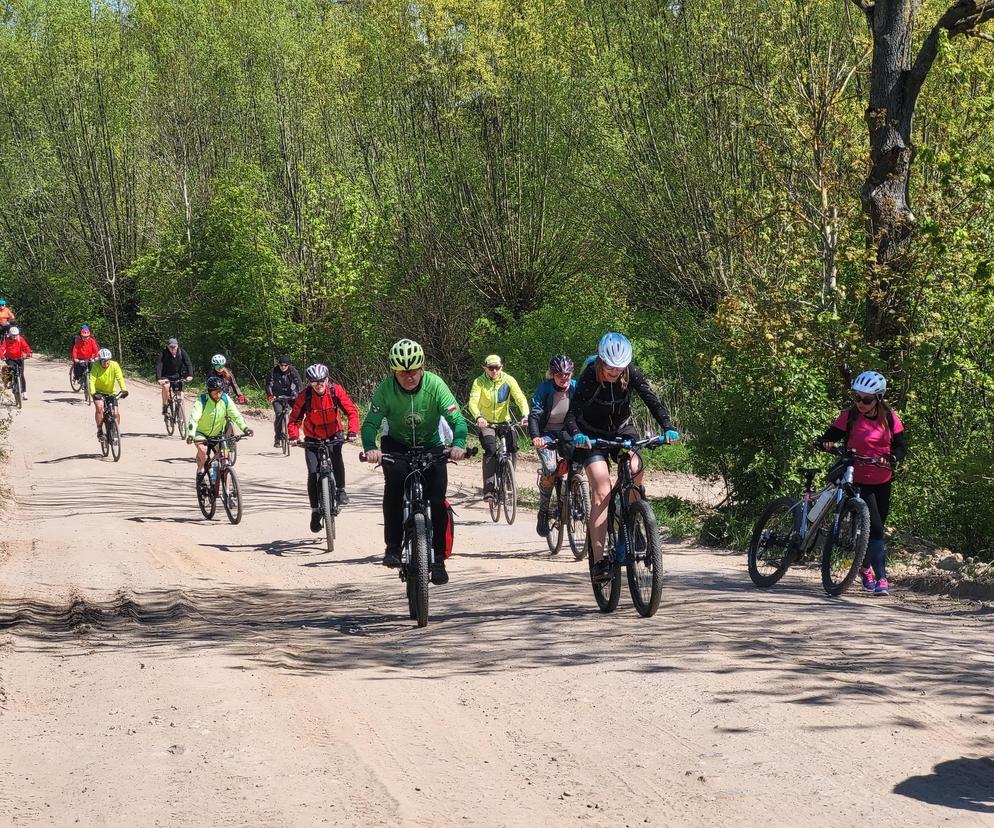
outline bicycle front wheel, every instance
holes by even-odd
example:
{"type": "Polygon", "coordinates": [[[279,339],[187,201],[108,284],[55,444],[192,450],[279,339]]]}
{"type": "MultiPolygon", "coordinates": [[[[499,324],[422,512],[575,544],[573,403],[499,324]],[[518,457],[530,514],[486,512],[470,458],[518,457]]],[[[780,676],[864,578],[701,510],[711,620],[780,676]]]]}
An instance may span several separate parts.
{"type": "Polygon", "coordinates": [[[661,548],[657,523],[649,503],[641,499],[630,504],[627,537],[626,565],[629,587],[635,609],[643,617],[650,617],[655,614],[660,604],[663,573],[661,548]]]}
{"type": "Polygon", "coordinates": [[[515,473],[513,464],[509,459],[504,466],[503,473],[503,488],[502,502],[504,515],[507,525],[513,525],[516,516],[517,496],[515,473]]]}
{"type": "Polygon", "coordinates": [[[121,436],[116,421],[113,420],[108,423],[106,428],[107,436],[107,441],[111,455],[114,462],[118,462],[121,455],[121,436]]]}
{"type": "Polygon", "coordinates": [[[20,386],[20,380],[19,375],[12,375],[11,381],[12,393],[14,398],[14,402],[17,409],[22,409],[22,394],[20,386]]]}
{"type": "Polygon", "coordinates": [[[234,469],[226,468],[223,473],[221,480],[222,502],[230,523],[238,525],[242,516],[242,504],[238,482],[234,469]]]}
{"type": "Polygon", "coordinates": [[[84,378],[82,382],[82,388],[84,396],[85,401],[87,406],[91,405],[92,401],[92,396],[90,393],[88,379],[84,378]]]}
{"type": "Polygon", "coordinates": [[[322,515],[326,536],[327,548],[329,553],[334,551],[335,528],[333,507],[334,487],[330,477],[324,476],[320,480],[320,496],[322,515]]]}
{"type": "Polygon", "coordinates": [[[216,491],[210,481],[209,472],[208,468],[208,473],[204,478],[206,485],[197,489],[198,505],[204,517],[209,520],[214,516],[216,508],[216,491]]]}
{"type": "Polygon", "coordinates": [[[409,587],[413,595],[414,612],[417,620],[417,627],[425,627],[428,622],[428,594],[429,576],[427,531],[424,514],[415,514],[413,518],[411,560],[408,571],[409,587]]]}
{"type": "Polygon", "coordinates": [[[870,528],[870,518],[868,506],[861,498],[849,497],[844,500],[837,513],[837,530],[834,524],[828,527],[822,557],[822,578],[823,586],[828,594],[833,597],[842,594],[851,584],[863,562],[868,544],[870,528]]]}
{"type": "MultiPolygon", "coordinates": [[[[233,467],[237,458],[237,442],[233,439],[226,439],[222,444],[222,449],[228,460],[228,465],[233,467]]],[[[225,429],[224,434],[225,438],[233,438],[234,434],[234,429],[229,421],[225,429]]]]}
{"type": "Polygon", "coordinates": [[[75,364],[70,364],[69,371],[70,387],[73,392],[78,392],[82,390],[82,384],[79,377],[77,375],[77,370],[75,364]]]}
{"type": "Polygon", "coordinates": [[[548,507],[548,531],[546,538],[551,555],[557,555],[561,549],[563,541],[565,510],[565,501],[562,495],[562,481],[557,479],[549,498],[548,507]]]}
{"type": "Polygon", "coordinates": [[[751,580],[759,589],[773,587],[783,576],[791,564],[791,555],[799,541],[801,510],[799,500],[786,496],[777,499],[770,503],[759,518],[753,531],[748,552],[748,569],[751,580]]]}
{"type": "Polygon", "coordinates": [[[172,436],[176,427],[175,413],[173,408],[171,405],[167,407],[165,415],[163,417],[167,435],[172,436]]]}
{"type": "Polygon", "coordinates": [[[574,476],[570,481],[567,492],[566,515],[566,527],[570,545],[576,560],[582,560],[586,553],[586,539],[590,510],[590,502],[589,491],[586,480],[579,476],[574,476]]]}
{"type": "Polygon", "coordinates": [[[187,424],[185,414],[185,408],[182,400],[178,400],[175,405],[175,417],[179,432],[179,436],[183,439],[185,439],[187,434],[187,424]]]}
{"type": "Polygon", "coordinates": [[[620,599],[621,587],[620,565],[613,552],[619,537],[623,537],[623,529],[621,525],[620,516],[611,515],[604,554],[611,561],[610,580],[596,583],[593,579],[594,560],[590,550],[591,536],[587,536],[588,561],[594,595],[599,609],[604,613],[613,612],[617,607],[620,599]]]}

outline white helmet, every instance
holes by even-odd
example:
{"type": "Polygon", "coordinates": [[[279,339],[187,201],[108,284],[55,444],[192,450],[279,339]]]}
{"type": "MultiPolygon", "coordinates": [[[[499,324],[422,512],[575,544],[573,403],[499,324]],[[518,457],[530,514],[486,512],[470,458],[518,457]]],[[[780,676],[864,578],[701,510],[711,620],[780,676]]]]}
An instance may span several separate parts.
{"type": "Polygon", "coordinates": [[[11,327],[8,332],[10,336],[17,336],[21,333],[20,332],[18,327],[11,327]]]}
{"type": "Polygon", "coordinates": [[[222,367],[226,365],[226,359],[224,355],[220,354],[215,354],[211,359],[212,365],[216,367],[222,367]]]}
{"type": "Polygon", "coordinates": [[[110,349],[106,348],[103,348],[98,351],[98,359],[102,361],[112,360],[112,353],[110,349]]]}
{"type": "Polygon", "coordinates": [[[632,362],[633,352],[631,342],[623,335],[616,332],[607,332],[600,340],[598,347],[598,357],[607,365],[614,368],[625,368],[632,362]]]}
{"type": "Polygon", "coordinates": [[[320,381],[329,377],[329,369],[323,364],[318,363],[310,366],[306,369],[306,375],[309,381],[320,381]]]}
{"type": "Polygon", "coordinates": [[[880,373],[873,371],[865,371],[857,376],[852,383],[852,390],[863,394],[874,395],[881,399],[886,391],[887,385],[885,377],[880,373]]]}

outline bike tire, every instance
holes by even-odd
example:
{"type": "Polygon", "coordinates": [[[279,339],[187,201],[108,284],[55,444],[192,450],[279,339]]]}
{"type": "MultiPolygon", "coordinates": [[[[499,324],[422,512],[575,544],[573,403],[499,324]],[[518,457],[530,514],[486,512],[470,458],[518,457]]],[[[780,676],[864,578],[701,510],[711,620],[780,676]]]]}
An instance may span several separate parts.
{"type": "Polygon", "coordinates": [[[289,456],[291,447],[287,432],[286,422],[284,418],[281,434],[281,449],[284,456],[289,456]]]}
{"type": "Polygon", "coordinates": [[[106,458],[109,454],[110,450],[109,442],[105,433],[105,439],[100,442],[101,452],[102,456],[106,458]]]}
{"type": "Polygon", "coordinates": [[[185,414],[185,408],[183,403],[181,400],[176,402],[176,421],[181,439],[185,439],[187,435],[187,424],[185,414]]]}
{"type": "Polygon", "coordinates": [[[331,478],[325,476],[320,479],[320,502],[326,537],[327,547],[329,553],[334,551],[335,528],[333,502],[334,492],[331,478]]]}
{"type": "Polygon", "coordinates": [[[489,502],[489,511],[492,522],[496,523],[500,520],[501,506],[503,495],[500,474],[494,484],[495,486],[492,498],[489,502]]]}
{"type": "Polygon", "coordinates": [[[417,609],[412,579],[408,578],[406,581],[406,592],[410,619],[414,621],[417,617],[417,609]]]}
{"type": "Polygon", "coordinates": [[[109,446],[110,453],[114,462],[119,462],[121,455],[121,436],[116,421],[113,420],[106,425],[105,431],[107,432],[107,442],[109,446]]]}
{"type": "MultiPolygon", "coordinates": [[[[222,445],[222,449],[225,453],[228,461],[228,466],[234,466],[237,459],[237,441],[230,439],[226,439],[222,445]]],[[[234,428],[230,422],[225,426],[224,435],[226,438],[234,436],[234,428]]]]}
{"type": "Polygon", "coordinates": [[[799,536],[801,514],[800,503],[795,497],[786,496],[775,499],[768,505],[757,521],[751,537],[748,553],[748,569],[750,577],[755,586],[764,589],[774,586],[785,574],[791,563],[792,544],[796,544],[799,536]]]}
{"type": "Polygon", "coordinates": [[[15,406],[18,410],[22,408],[22,392],[20,386],[20,379],[19,374],[16,376],[12,376],[11,383],[11,388],[14,400],[15,406]]]}
{"type": "MultiPolygon", "coordinates": [[[[605,554],[612,556],[611,580],[600,583],[593,582],[593,572],[594,562],[592,554],[587,554],[592,587],[597,605],[601,612],[606,614],[614,611],[617,607],[620,599],[621,587],[621,580],[620,565],[613,557],[613,551],[617,538],[617,533],[624,530],[620,524],[620,519],[610,514],[609,519],[609,530],[607,534],[605,554]]],[[[588,548],[590,543],[590,537],[588,532],[587,541],[588,548]]]]}
{"type": "Polygon", "coordinates": [[[69,370],[70,384],[71,390],[74,392],[81,392],[83,383],[77,378],[74,364],[70,364],[69,370]]]}
{"type": "Polygon", "coordinates": [[[216,509],[216,493],[213,486],[210,482],[209,473],[209,467],[207,467],[205,480],[207,481],[207,486],[205,491],[197,490],[198,505],[204,517],[209,520],[214,516],[216,509]]]}
{"type": "Polygon", "coordinates": [[[567,511],[566,528],[570,545],[576,560],[582,560],[587,553],[586,540],[590,511],[590,501],[589,490],[586,480],[579,476],[574,476],[568,487],[566,506],[567,511]]]}
{"type": "Polygon", "coordinates": [[[84,398],[87,406],[90,406],[92,403],[92,396],[89,390],[89,385],[88,380],[84,380],[83,387],[84,398]]]}
{"type": "Polygon", "coordinates": [[[628,525],[626,535],[626,567],[629,586],[633,604],[641,617],[651,617],[657,612],[661,598],[663,574],[662,553],[658,528],[654,514],[648,502],[640,499],[630,504],[628,525]]]}
{"type": "Polygon", "coordinates": [[[428,556],[428,537],[424,514],[415,514],[413,518],[411,558],[408,574],[414,598],[415,614],[418,628],[426,627],[428,621],[429,604],[428,597],[429,573],[428,556]]]}
{"type": "Polygon", "coordinates": [[[502,504],[505,520],[508,525],[512,525],[516,517],[517,503],[517,492],[514,465],[509,459],[504,466],[503,474],[504,476],[502,504]]]}
{"type": "Polygon", "coordinates": [[[242,503],[237,476],[234,470],[229,467],[223,471],[221,479],[221,492],[222,502],[230,523],[236,525],[240,522],[242,515],[242,503]]]}
{"type": "Polygon", "coordinates": [[[557,479],[550,495],[548,505],[548,531],[546,539],[550,554],[554,556],[558,554],[561,549],[563,542],[565,517],[566,513],[562,489],[562,481],[557,479]]]}
{"type": "Polygon", "coordinates": [[[822,580],[823,586],[828,595],[834,597],[841,595],[852,583],[864,561],[869,538],[870,526],[870,518],[868,506],[861,498],[849,497],[844,499],[838,511],[838,531],[834,527],[834,523],[828,527],[822,555],[822,580]]]}
{"type": "Polygon", "coordinates": [[[167,434],[167,435],[172,436],[175,430],[176,422],[174,418],[174,412],[171,406],[169,406],[163,418],[167,434]]]}

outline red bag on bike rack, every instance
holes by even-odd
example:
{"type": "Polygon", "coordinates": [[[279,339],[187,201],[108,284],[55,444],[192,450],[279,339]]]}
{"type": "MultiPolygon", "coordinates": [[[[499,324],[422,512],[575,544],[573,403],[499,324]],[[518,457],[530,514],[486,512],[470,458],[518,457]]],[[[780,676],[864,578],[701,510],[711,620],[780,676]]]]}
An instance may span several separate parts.
{"type": "Polygon", "coordinates": [[[454,511],[449,501],[445,498],[444,503],[447,519],[445,533],[445,560],[451,557],[454,539],[454,511]]]}

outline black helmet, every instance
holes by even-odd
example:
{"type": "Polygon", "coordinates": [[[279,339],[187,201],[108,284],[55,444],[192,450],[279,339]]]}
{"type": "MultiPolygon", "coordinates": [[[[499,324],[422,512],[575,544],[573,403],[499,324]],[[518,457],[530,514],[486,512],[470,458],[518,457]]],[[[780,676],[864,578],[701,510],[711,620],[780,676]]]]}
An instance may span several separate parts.
{"type": "Polygon", "coordinates": [[[208,391],[218,390],[222,390],[224,386],[224,380],[220,377],[215,375],[208,378],[206,384],[208,391]]]}
{"type": "Polygon", "coordinates": [[[574,362],[567,356],[559,354],[550,359],[549,365],[549,369],[551,373],[567,374],[572,373],[574,369],[574,362]]]}
{"type": "Polygon", "coordinates": [[[285,355],[280,355],[277,361],[278,364],[285,364],[289,365],[291,362],[289,355],[283,354],[285,355]]]}

